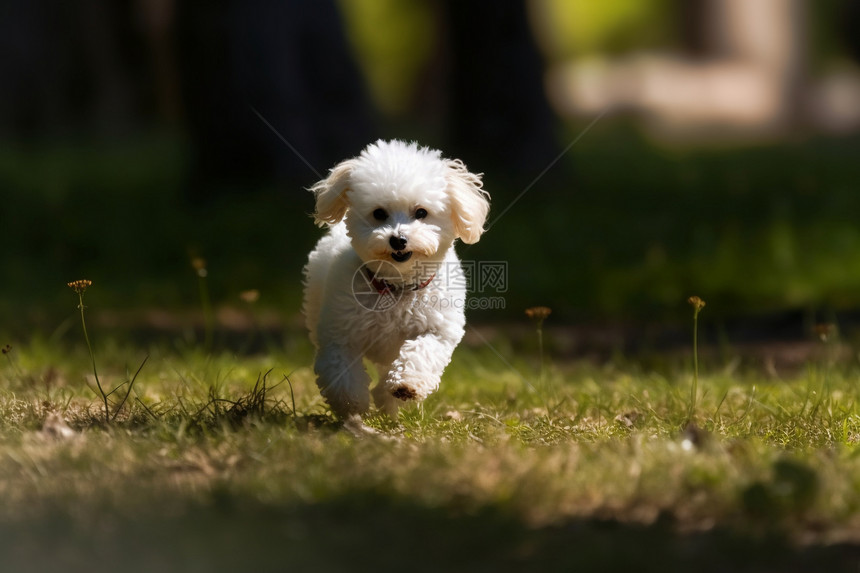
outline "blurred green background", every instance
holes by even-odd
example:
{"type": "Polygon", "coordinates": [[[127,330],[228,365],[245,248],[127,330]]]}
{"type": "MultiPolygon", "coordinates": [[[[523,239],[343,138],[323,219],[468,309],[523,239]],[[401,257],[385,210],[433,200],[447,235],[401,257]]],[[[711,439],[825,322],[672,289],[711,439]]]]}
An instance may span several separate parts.
{"type": "Polygon", "coordinates": [[[762,29],[775,28],[773,43],[751,44],[734,29],[761,16],[717,2],[555,0],[494,3],[374,0],[336,2],[232,3],[91,3],[85,10],[51,2],[8,8],[2,24],[10,56],[0,68],[0,245],[0,332],[52,331],[76,309],[68,280],[92,279],[88,305],[145,323],[156,310],[196,321],[200,285],[190,260],[205,258],[211,299],[217,308],[244,308],[239,293],[256,288],[260,312],[288,328],[300,324],[301,268],[320,232],[309,217],[314,208],[308,188],[330,167],[378,137],[417,140],[460,158],[473,170],[482,172],[493,199],[489,231],[478,245],[459,247],[463,260],[507,262],[505,309],[471,311],[473,322],[522,321],[525,307],[550,305],[556,325],[615,321],[670,322],[688,314],[684,300],[694,293],[708,301],[708,312],[726,318],[796,311],[849,314],[860,306],[860,182],[855,46],[848,30],[857,17],[851,2],[794,3],[762,29]],[[663,111],[642,86],[697,83],[702,72],[718,87],[725,69],[729,89],[736,70],[751,70],[773,107],[712,112],[707,101],[688,114],[663,111]],[[639,78],[633,87],[606,81],[617,68],[621,78],[639,78]],[[674,74],[643,80],[665,61],[674,74]],[[597,95],[597,109],[580,97],[584,86],[597,95]]]}

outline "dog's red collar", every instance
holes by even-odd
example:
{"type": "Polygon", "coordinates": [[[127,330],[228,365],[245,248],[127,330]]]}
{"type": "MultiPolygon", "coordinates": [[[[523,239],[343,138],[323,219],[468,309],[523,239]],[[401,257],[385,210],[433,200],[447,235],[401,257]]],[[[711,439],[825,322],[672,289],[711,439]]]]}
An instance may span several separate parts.
{"type": "Polygon", "coordinates": [[[427,280],[414,286],[413,286],[412,290],[421,290],[428,286],[430,283],[435,277],[435,273],[433,273],[427,280]]]}
{"type": "Polygon", "coordinates": [[[435,277],[435,273],[432,274],[426,281],[412,285],[406,285],[400,287],[385,280],[377,277],[367,268],[365,268],[366,273],[371,284],[378,294],[383,295],[404,288],[411,287],[410,290],[421,290],[427,287],[435,277]]]}

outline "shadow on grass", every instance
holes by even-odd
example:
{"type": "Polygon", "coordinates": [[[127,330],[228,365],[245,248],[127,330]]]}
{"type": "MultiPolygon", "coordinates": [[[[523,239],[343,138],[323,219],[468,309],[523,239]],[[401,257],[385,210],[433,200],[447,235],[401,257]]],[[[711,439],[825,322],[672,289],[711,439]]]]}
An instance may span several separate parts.
{"type": "Polygon", "coordinates": [[[721,529],[704,533],[678,534],[669,519],[647,526],[592,519],[570,521],[553,527],[532,528],[494,508],[475,514],[462,515],[369,494],[310,505],[278,507],[215,492],[207,505],[179,506],[159,515],[119,516],[109,511],[72,518],[67,511],[53,511],[23,520],[0,519],[0,551],[4,571],[252,571],[331,571],[354,570],[393,571],[559,571],[563,570],[660,572],[673,571],[725,572],[750,571],[856,571],[860,562],[860,547],[846,545],[795,547],[779,535],[752,537],[721,529]]]}

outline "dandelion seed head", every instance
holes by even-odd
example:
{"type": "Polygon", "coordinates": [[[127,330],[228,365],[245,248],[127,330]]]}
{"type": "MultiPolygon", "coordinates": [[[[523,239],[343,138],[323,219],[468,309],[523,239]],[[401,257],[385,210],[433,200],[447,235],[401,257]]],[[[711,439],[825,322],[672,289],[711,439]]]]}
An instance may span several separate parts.
{"type": "Polygon", "coordinates": [[[823,324],[818,324],[814,326],[814,331],[820,341],[827,343],[836,333],[836,325],[829,323],[825,323],[823,324]]]}
{"type": "Polygon", "coordinates": [[[192,257],[191,262],[191,267],[195,270],[197,275],[201,278],[205,278],[208,274],[207,268],[207,263],[205,259],[201,257],[192,257]]]}
{"type": "Polygon", "coordinates": [[[88,287],[92,285],[92,280],[82,279],[67,283],[68,286],[73,289],[76,293],[81,294],[85,292],[88,287]]]}
{"type": "Polygon", "coordinates": [[[529,308],[525,310],[526,315],[530,318],[538,321],[542,321],[548,317],[552,312],[551,308],[542,306],[535,307],[529,308]]]}
{"type": "Polygon", "coordinates": [[[252,304],[256,302],[259,298],[260,294],[257,289],[251,289],[249,290],[243,291],[239,294],[239,298],[243,301],[247,303],[252,304]]]}

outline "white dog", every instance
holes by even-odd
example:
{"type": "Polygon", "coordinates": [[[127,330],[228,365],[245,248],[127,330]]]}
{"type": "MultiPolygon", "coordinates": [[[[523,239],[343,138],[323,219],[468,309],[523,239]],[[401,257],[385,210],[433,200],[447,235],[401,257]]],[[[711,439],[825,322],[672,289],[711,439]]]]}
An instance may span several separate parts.
{"type": "Polygon", "coordinates": [[[441,376],[464,332],[465,281],[461,265],[452,247],[457,238],[469,244],[479,241],[489,208],[489,194],[482,189],[481,175],[470,173],[461,161],[441,158],[441,152],[411,143],[380,140],[364,149],[359,156],[342,162],[330,170],[328,177],[311,187],[316,199],[315,220],[319,226],[328,225],[328,232],[316,245],[305,268],[304,311],[310,337],[317,350],[314,367],[319,388],[337,416],[346,418],[366,413],[370,402],[370,379],[362,362],[365,357],[376,364],[380,378],[372,393],[376,407],[394,417],[405,401],[421,401],[438,388],[441,376]]]}

